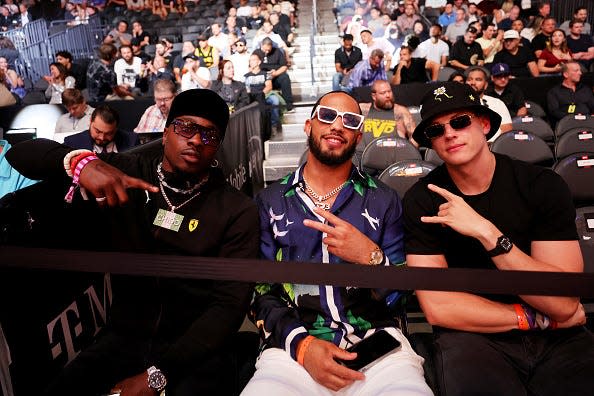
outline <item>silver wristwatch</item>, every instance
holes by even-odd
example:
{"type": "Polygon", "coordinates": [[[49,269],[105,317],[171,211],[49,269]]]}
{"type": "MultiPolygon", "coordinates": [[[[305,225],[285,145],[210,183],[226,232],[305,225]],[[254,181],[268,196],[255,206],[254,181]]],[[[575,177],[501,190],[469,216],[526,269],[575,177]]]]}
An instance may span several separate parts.
{"type": "Polygon", "coordinates": [[[384,254],[382,250],[378,247],[376,246],[374,250],[370,253],[370,256],[369,265],[380,265],[384,260],[384,254]]]}
{"type": "Polygon", "coordinates": [[[148,379],[148,386],[153,389],[160,393],[167,385],[167,380],[164,374],[159,369],[154,366],[147,369],[148,379]]]}

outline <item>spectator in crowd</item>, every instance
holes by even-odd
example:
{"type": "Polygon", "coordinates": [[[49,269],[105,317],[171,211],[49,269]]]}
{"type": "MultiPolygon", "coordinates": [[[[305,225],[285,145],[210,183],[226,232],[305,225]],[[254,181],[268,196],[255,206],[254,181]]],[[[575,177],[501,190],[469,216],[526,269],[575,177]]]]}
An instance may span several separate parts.
{"type": "Polygon", "coordinates": [[[56,62],[62,64],[66,69],[67,74],[71,76],[75,79],[76,88],[81,90],[86,87],[86,70],[78,64],[74,63],[72,54],[69,51],[64,50],[56,52],[55,57],[56,62]]]}
{"type": "Polygon", "coordinates": [[[153,87],[155,104],[150,106],[146,109],[134,131],[138,133],[147,132],[164,132],[166,121],[168,117],[173,100],[175,98],[177,90],[174,82],[168,79],[160,79],[155,81],[153,87]]]}
{"type": "Polygon", "coordinates": [[[415,7],[411,4],[405,4],[405,12],[396,19],[396,23],[401,34],[404,35],[413,34],[413,26],[416,21],[420,20],[420,16],[415,12],[415,7]]]}
{"type": "Polygon", "coordinates": [[[333,76],[332,90],[337,91],[341,89],[341,85],[343,86],[347,85],[349,75],[356,64],[362,60],[362,53],[360,49],[353,45],[353,36],[349,34],[344,34],[342,38],[342,46],[335,51],[335,66],[336,72],[333,76]]]}
{"type": "MultiPolygon", "coordinates": [[[[168,79],[175,82],[175,77],[172,70],[168,67],[169,65],[166,58],[157,54],[156,54],[153,60],[148,62],[145,69],[146,76],[148,84],[153,84],[156,80],[163,79],[168,79]]],[[[210,72],[209,75],[210,78],[210,72]]]]}
{"type": "Polygon", "coordinates": [[[121,152],[138,145],[139,141],[136,134],[118,129],[119,119],[119,115],[116,110],[104,104],[97,107],[91,114],[89,129],[79,133],[65,137],[64,143],[72,148],[90,150],[96,153],[104,153],[121,152]]]}
{"type": "Polygon", "coordinates": [[[0,70],[3,74],[4,78],[4,84],[11,93],[17,96],[21,99],[25,96],[26,92],[22,78],[17,74],[15,70],[9,68],[8,60],[4,57],[0,55],[0,70]]]}
{"type": "Polygon", "coordinates": [[[128,28],[128,22],[124,20],[120,20],[118,23],[116,28],[110,31],[104,40],[104,44],[113,44],[117,49],[122,45],[131,45],[132,35],[127,32],[128,28]]]}
{"type": "Polygon", "coordinates": [[[473,26],[467,28],[463,36],[452,46],[449,63],[453,67],[459,70],[465,70],[472,66],[478,65],[480,66],[484,64],[483,51],[480,45],[476,42],[477,30],[473,26]]]}
{"type": "Polygon", "coordinates": [[[573,59],[578,61],[588,71],[594,57],[594,41],[592,37],[586,34],[582,34],[583,28],[583,23],[578,20],[572,20],[569,24],[570,33],[566,38],[568,47],[572,54],[573,59]]]}
{"type": "Polygon", "coordinates": [[[538,6],[538,15],[536,16],[540,16],[543,18],[548,18],[551,14],[551,3],[548,1],[541,1],[538,6]]]}
{"type": "Polygon", "coordinates": [[[428,18],[432,23],[436,23],[442,11],[446,7],[447,1],[445,0],[425,0],[425,6],[423,12],[424,16],[428,18]]]}
{"type": "MultiPolygon", "coordinates": [[[[242,38],[245,33],[246,35],[248,29],[246,21],[246,16],[239,16],[237,14],[237,10],[235,7],[231,7],[228,11],[228,16],[230,17],[234,17],[236,26],[240,29],[242,38]]],[[[250,7],[250,11],[251,13],[251,9],[250,7]]],[[[249,16],[249,12],[248,14],[247,16],[249,16]]]]}
{"type": "MultiPolygon", "coordinates": [[[[361,15],[354,15],[352,19],[348,24],[344,30],[340,30],[345,34],[351,34],[355,39],[354,44],[360,46],[361,44],[361,37],[360,35],[362,31],[367,30],[366,22],[361,15]]],[[[395,25],[395,21],[392,22],[397,33],[397,28],[395,25]]]]}
{"type": "Polygon", "coordinates": [[[413,25],[413,30],[412,35],[409,35],[408,41],[410,38],[412,36],[419,38],[419,43],[428,39],[429,35],[427,31],[424,23],[420,20],[416,21],[413,25]]]}
{"type": "Polygon", "coordinates": [[[208,40],[208,45],[216,48],[221,58],[222,58],[230,54],[229,43],[228,39],[227,34],[223,33],[221,26],[217,23],[213,23],[211,26],[211,31],[212,35],[208,40]]]}
{"type": "Polygon", "coordinates": [[[16,21],[16,25],[21,28],[23,27],[30,22],[34,20],[31,14],[28,10],[28,5],[24,3],[20,3],[18,6],[19,10],[19,12],[17,15],[13,16],[13,21],[16,21]]]}
{"type": "Polygon", "coordinates": [[[15,105],[17,102],[17,96],[10,92],[7,82],[8,79],[5,74],[3,70],[0,69],[0,108],[15,105]]]}
{"type": "Polygon", "coordinates": [[[288,70],[287,62],[285,56],[280,48],[274,48],[271,38],[263,38],[260,49],[254,51],[253,53],[258,55],[262,61],[260,68],[269,73],[272,80],[273,88],[281,91],[281,94],[286,103],[286,112],[294,112],[293,98],[290,78],[287,72],[288,70]]]}
{"type": "Polygon", "coordinates": [[[431,81],[437,81],[440,68],[440,65],[424,58],[412,58],[412,49],[407,46],[402,46],[400,50],[400,60],[398,65],[394,69],[393,73],[392,84],[396,85],[414,82],[419,82],[423,83],[429,81],[427,74],[431,73],[431,81]]]}
{"type": "Polygon", "coordinates": [[[152,0],[152,11],[153,15],[157,15],[158,16],[163,20],[167,19],[168,13],[167,9],[163,2],[160,0],[152,0]]]}
{"type": "Polygon", "coordinates": [[[112,95],[117,84],[116,76],[112,66],[117,50],[112,44],[102,44],[98,50],[98,58],[91,61],[87,70],[87,84],[89,99],[92,102],[102,102],[112,95]]]}
{"type": "Polygon", "coordinates": [[[201,59],[201,63],[204,67],[209,68],[218,68],[218,64],[220,60],[220,54],[217,48],[209,44],[207,39],[205,35],[201,35],[197,38],[198,46],[194,53],[201,59]]]}
{"type": "Polygon", "coordinates": [[[484,93],[487,95],[499,99],[505,104],[511,116],[516,117],[523,117],[528,115],[523,92],[517,86],[509,84],[510,80],[510,68],[505,64],[499,63],[493,65],[491,71],[491,82],[484,93]]]}
{"type": "Polygon", "coordinates": [[[548,17],[543,20],[541,27],[541,32],[534,37],[531,42],[534,52],[535,56],[538,58],[543,50],[546,48],[548,42],[550,41],[552,33],[556,30],[556,21],[554,17],[548,17]]]}
{"type": "Polygon", "coordinates": [[[499,127],[496,132],[488,141],[492,142],[503,133],[508,132],[513,129],[511,116],[504,102],[497,98],[485,94],[489,83],[490,77],[489,72],[484,68],[479,66],[475,66],[466,70],[466,84],[470,85],[479,97],[482,104],[498,114],[502,118],[499,127]]]}
{"type": "Polygon", "coordinates": [[[181,87],[181,91],[185,91],[191,89],[207,89],[211,87],[210,71],[205,67],[201,65],[200,58],[194,54],[190,54],[185,57],[186,62],[184,68],[188,71],[182,76],[181,87]]]}
{"type": "Polygon", "coordinates": [[[421,56],[429,60],[438,64],[442,67],[448,66],[449,48],[446,42],[440,39],[442,32],[442,27],[438,24],[433,24],[430,28],[430,38],[420,43],[418,49],[421,54],[421,56]]]}
{"type": "Polygon", "coordinates": [[[142,23],[141,22],[137,20],[132,22],[132,39],[137,39],[138,41],[138,45],[141,47],[145,47],[145,46],[150,44],[150,35],[146,32],[143,29],[142,23]]]}
{"type": "Polygon", "coordinates": [[[6,158],[6,154],[11,147],[11,145],[8,141],[0,139],[0,199],[6,195],[15,191],[37,183],[37,181],[29,179],[22,175],[7,162],[6,158]]]}
{"type": "MultiPolygon", "coordinates": [[[[181,93],[174,101],[163,139],[163,151],[102,155],[103,160],[94,160],[85,165],[80,177],[80,185],[102,205],[123,205],[115,210],[106,207],[100,213],[104,221],[94,227],[106,226],[102,245],[108,250],[209,257],[254,258],[258,255],[259,238],[258,213],[253,201],[227,184],[221,172],[211,166],[226,130],[229,116],[225,103],[210,90],[194,90],[181,93]],[[178,229],[172,222],[161,221],[163,213],[171,213],[181,225],[178,229]]],[[[165,388],[169,395],[233,395],[234,382],[229,377],[234,352],[228,344],[241,325],[251,297],[251,285],[243,282],[122,276],[112,273],[113,302],[110,313],[110,326],[91,347],[85,349],[57,376],[47,395],[72,395],[119,394],[157,395],[165,388]]],[[[20,156],[31,158],[31,146],[49,153],[38,171],[42,176],[62,174],[64,155],[67,162],[74,156],[69,148],[47,141],[38,141],[9,157],[9,161],[20,156]]],[[[89,218],[98,213],[91,210],[89,218]]]]}
{"type": "MultiPolygon", "coordinates": [[[[254,6],[250,5],[248,0],[240,0],[239,2],[239,6],[237,9],[237,16],[245,18],[247,18],[251,16],[253,11],[254,6]]],[[[257,7],[258,9],[258,13],[259,11],[259,7],[257,7]]]]}
{"type": "Polygon", "coordinates": [[[463,84],[467,83],[466,82],[466,77],[463,72],[458,71],[454,71],[448,78],[448,81],[451,82],[455,82],[463,84]]]}
{"type": "Polygon", "coordinates": [[[520,33],[523,38],[527,39],[530,43],[530,48],[532,48],[532,44],[531,42],[537,35],[541,33],[542,24],[544,20],[541,16],[534,17],[529,23],[527,27],[523,29],[520,33]]]}
{"type": "Polygon", "coordinates": [[[249,104],[249,97],[244,83],[234,80],[234,64],[229,60],[222,60],[219,65],[219,73],[216,81],[212,83],[211,89],[219,95],[228,105],[230,113],[234,112],[249,104]]]}
{"type": "Polygon", "coordinates": [[[564,30],[567,35],[569,35],[571,28],[570,24],[572,20],[576,21],[580,21],[583,25],[582,33],[587,35],[591,35],[591,25],[587,22],[588,18],[588,12],[587,8],[583,6],[579,6],[574,11],[572,19],[564,21],[559,27],[564,30]]]}
{"type": "MultiPolygon", "coordinates": [[[[487,140],[496,132],[500,119],[497,113],[483,105],[467,86],[454,83],[444,83],[422,99],[422,121],[415,130],[414,137],[424,145],[432,148],[445,163],[415,184],[405,195],[403,208],[406,236],[407,265],[412,267],[468,268],[503,270],[582,272],[583,264],[575,226],[575,212],[569,190],[561,178],[552,171],[490,152],[487,140]],[[514,207],[514,216],[509,216],[509,209],[514,207]]],[[[544,394],[580,394],[591,387],[594,370],[594,342],[592,334],[582,326],[586,321],[584,310],[578,298],[523,295],[480,295],[470,293],[416,290],[417,296],[428,322],[432,324],[437,355],[436,376],[440,391],[447,395],[458,394],[478,395],[486,392],[499,395],[544,394]],[[502,373],[508,373],[508,380],[502,381],[502,373]],[[532,346],[527,354],[526,345],[532,346]]]]}
{"type": "Polygon", "coordinates": [[[0,55],[8,60],[9,68],[15,68],[15,63],[16,59],[18,59],[20,55],[19,51],[15,48],[14,44],[8,37],[4,37],[0,36],[0,55]]]}
{"type": "MultiPolygon", "coordinates": [[[[260,11],[259,7],[255,6],[251,6],[253,7],[250,7],[251,13],[246,19],[247,27],[252,30],[256,30],[256,31],[260,29],[265,21],[265,19],[260,15],[260,11]]],[[[239,13],[239,8],[238,11],[239,13]]]]}
{"type": "Polygon", "coordinates": [[[60,116],[56,122],[53,140],[62,143],[65,137],[90,129],[91,115],[95,109],[88,105],[81,91],[74,88],[67,88],[62,94],[62,104],[67,109],[67,113],[60,116]]]}
{"type": "Polygon", "coordinates": [[[572,54],[567,45],[564,31],[560,29],[555,29],[545,47],[541,52],[538,58],[538,63],[537,63],[540,74],[559,74],[561,71],[561,64],[566,62],[572,60],[572,54]]]}
{"type": "Polygon", "coordinates": [[[575,61],[570,61],[562,65],[562,71],[563,81],[558,85],[554,87],[547,92],[547,101],[548,115],[552,118],[555,123],[566,115],[583,114],[594,114],[594,96],[591,88],[581,82],[582,71],[579,63],[575,61]]]}
{"type": "Polygon", "coordinates": [[[13,16],[11,16],[9,11],[7,7],[5,6],[0,6],[0,30],[3,31],[7,31],[13,29],[14,27],[13,21],[17,22],[13,19],[13,16]]]}
{"type": "Polygon", "coordinates": [[[9,11],[10,15],[15,15],[19,13],[19,9],[18,4],[15,4],[14,0],[6,0],[2,2],[4,3],[4,5],[9,11]]]}
{"type": "Polygon", "coordinates": [[[229,37],[229,34],[234,34],[238,37],[244,36],[243,35],[243,33],[241,29],[237,24],[237,18],[234,16],[227,16],[226,20],[225,21],[225,26],[223,29],[223,33],[227,34],[229,37]]]}
{"type": "Polygon", "coordinates": [[[511,8],[511,9],[509,13],[506,18],[502,19],[501,21],[497,23],[497,28],[501,31],[505,31],[511,29],[512,29],[512,25],[514,21],[520,20],[520,13],[521,11],[519,6],[515,5],[511,8]]]}
{"type": "Polygon", "coordinates": [[[141,77],[142,69],[142,61],[140,58],[133,56],[132,48],[128,45],[122,45],[120,48],[120,58],[114,64],[114,71],[116,75],[117,85],[124,86],[131,92],[140,93],[140,89],[136,87],[138,82],[141,77]]]}
{"type": "Polygon", "coordinates": [[[139,41],[136,37],[131,40],[131,46],[134,57],[138,57],[142,60],[142,64],[145,65],[152,59],[150,55],[149,55],[144,51],[144,47],[141,46],[139,41]]]}
{"type": "MultiPolygon", "coordinates": [[[[517,31],[520,35],[520,45],[525,47],[531,51],[533,52],[532,46],[530,41],[525,37],[524,38],[523,33],[525,30],[525,25],[523,20],[521,19],[517,19],[511,23],[511,29],[517,31]]],[[[502,31],[500,30],[497,32],[499,33],[502,31]]]]}
{"type": "Polygon", "coordinates": [[[186,56],[194,53],[196,49],[191,41],[184,41],[182,45],[182,51],[178,54],[177,54],[173,60],[172,65],[176,83],[181,84],[181,80],[182,76],[186,71],[184,68],[186,61],[186,56]]]}
{"type": "MultiPolygon", "coordinates": [[[[394,291],[387,291],[378,298],[373,291],[354,288],[289,284],[258,284],[251,312],[264,337],[265,348],[259,359],[255,375],[244,390],[243,395],[251,396],[274,393],[307,395],[340,393],[377,395],[388,394],[432,395],[423,377],[422,361],[397,326],[383,296],[394,291]],[[381,328],[400,341],[403,347],[382,359],[364,374],[341,365],[339,360],[353,360],[357,355],[346,352],[345,348],[381,328]]],[[[261,192],[257,198],[261,223],[261,256],[269,260],[306,261],[328,263],[335,266],[347,262],[363,265],[399,265],[403,259],[400,200],[395,192],[382,184],[378,185],[368,176],[360,173],[350,160],[356,145],[361,138],[360,130],[363,118],[357,102],[344,92],[330,92],[319,100],[305,126],[310,149],[306,163],[286,179],[290,182],[279,182],[261,192]],[[370,226],[360,212],[382,219],[380,226],[370,226]],[[340,136],[329,139],[324,136],[340,136]]]]}
{"type": "Polygon", "coordinates": [[[270,114],[272,133],[272,137],[280,136],[282,132],[282,127],[280,121],[280,100],[279,96],[272,93],[273,87],[270,74],[260,68],[262,61],[260,57],[257,53],[251,53],[249,63],[250,68],[248,73],[245,74],[245,84],[251,101],[258,101],[263,108],[267,104],[266,112],[270,114]]]}
{"type": "Polygon", "coordinates": [[[48,99],[50,104],[62,104],[62,94],[66,88],[75,88],[75,81],[74,77],[68,75],[65,67],[61,64],[57,62],[50,63],[50,74],[42,77],[48,84],[45,94],[46,99],[48,99]]]}
{"type": "Polygon", "coordinates": [[[163,36],[155,45],[155,58],[159,57],[163,58],[165,63],[166,67],[172,71],[171,65],[172,61],[173,43],[163,36]]]}
{"type": "Polygon", "coordinates": [[[482,12],[478,9],[477,4],[470,2],[468,3],[467,12],[467,19],[469,24],[471,24],[475,22],[481,22],[481,18],[482,12]]]}
{"type": "Polygon", "coordinates": [[[494,24],[489,24],[484,28],[482,37],[475,40],[481,47],[483,51],[483,56],[486,64],[492,64],[495,54],[500,51],[502,47],[503,37],[504,31],[496,29],[494,24]]]}
{"type": "Polygon", "coordinates": [[[378,35],[378,31],[383,29],[383,25],[382,14],[379,7],[375,6],[370,11],[370,16],[367,22],[367,27],[374,33],[374,37],[381,37],[383,34],[378,35]]]}
{"type": "Polygon", "coordinates": [[[273,32],[279,35],[285,44],[289,46],[293,43],[294,37],[293,33],[292,33],[290,25],[281,23],[279,18],[279,14],[275,12],[272,12],[269,17],[269,20],[273,27],[273,32]]]}
{"type": "Polygon", "coordinates": [[[387,77],[384,62],[384,52],[380,49],[374,49],[368,59],[364,59],[356,64],[351,73],[349,79],[347,86],[347,91],[352,91],[353,88],[366,86],[370,86],[375,80],[387,80],[387,77]]]}
{"type": "Polygon", "coordinates": [[[381,50],[384,55],[384,62],[386,67],[389,68],[395,48],[387,39],[383,38],[374,38],[371,31],[367,29],[361,31],[360,35],[362,43],[360,47],[362,54],[363,60],[367,60],[370,56],[373,50],[377,49],[381,50]]]}
{"type": "Polygon", "coordinates": [[[438,24],[443,27],[441,28],[446,28],[457,20],[457,15],[454,11],[453,9],[453,5],[451,3],[447,3],[445,7],[443,12],[438,19],[438,24]]]}
{"type": "Polygon", "coordinates": [[[249,71],[249,64],[250,54],[247,50],[247,46],[245,38],[241,38],[236,41],[235,45],[236,51],[227,58],[233,63],[235,71],[235,78],[237,81],[244,82],[245,78],[245,74],[249,71]]]}
{"type": "Polygon", "coordinates": [[[513,30],[509,30],[504,33],[504,49],[497,53],[494,58],[494,63],[506,63],[510,68],[511,75],[514,77],[537,77],[539,72],[533,52],[526,48],[520,45],[520,37],[517,31],[513,30]]]}
{"type": "MultiPolygon", "coordinates": [[[[360,103],[362,113],[365,117],[363,127],[361,140],[357,145],[355,152],[355,164],[359,164],[363,152],[369,143],[375,139],[381,137],[392,136],[399,137],[410,140],[415,127],[415,123],[413,118],[407,107],[395,103],[394,98],[393,91],[388,81],[382,80],[375,80],[371,86],[371,103],[360,103]]],[[[411,141],[416,147],[416,142],[411,141]]]]}
{"type": "Polygon", "coordinates": [[[288,48],[286,44],[283,40],[280,35],[279,35],[273,31],[273,25],[269,21],[265,21],[261,29],[257,33],[252,42],[252,50],[254,51],[260,48],[264,39],[270,39],[275,47],[282,49],[286,57],[287,61],[290,54],[288,48]]]}
{"type": "Polygon", "coordinates": [[[394,20],[393,22],[388,14],[381,14],[379,19],[380,23],[379,27],[369,29],[373,31],[373,37],[384,37],[389,36],[394,31],[390,30],[394,28],[397,35],[398,34],[397,27],[394,20]]]}
{"type": "Polygon", "coordinates": [[[468,23],[465,19],[465,11],[461,9],[456,11],[456,18],[454,22],[448,25],[444,34],[443,39],[448,41],[451,43],[456,43],[459,37],[463,36],[466,32],[468,27],[469,27],[468,23]]]}

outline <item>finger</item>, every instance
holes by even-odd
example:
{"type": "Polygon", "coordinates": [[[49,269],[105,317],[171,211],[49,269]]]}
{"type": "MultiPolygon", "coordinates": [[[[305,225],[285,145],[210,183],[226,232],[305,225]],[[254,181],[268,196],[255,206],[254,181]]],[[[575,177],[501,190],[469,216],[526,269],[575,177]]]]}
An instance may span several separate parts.
{"type": "Polygon", "coordinates": [[[421,219],[422,222],[427,223],[439,224],[443,224],[447,222],[447,219],[443,217],[435,216],[422,216],[421,219]]]}
{"type": "Polygon", "coordinates": [[[319,215],[326,219],[327,221],[335,226],[340,224],[345,223],[345,221],[336,216],[329,211],[324,210],[320,208],[314,208],[314,212],[319,215]]]}
{"type": "Polygon", "coordinates": [[[438,209],[440,210],[444,210],[450,208],[452,205],[449,201],[448,202],[441,204],[438,209]]]}
{"type": "Polygon", "coordinates": [[[454,194],[445,189],[433,184],[428,184],[428,189],[440,195],[444,198],[449,201],[450,201],[458,196],[454,194]]]}
{"type": "Polygon", "coordinates": [[[115,194],[117,198],[118,202],[119,205],[123,205],[127,203],[129,199],[127,192],[127,190],[123,187],[125,186],[121,186],[117,185],[115,189],[115,194]]]}
{"type": "Polygon", "coordinates": [[[343,378],[337,375],[329,374],[326,379],[326,386],[332,390],[334,391],[338,391],[343,388],[350,385],[355,381],[343,378]]]}
{"type": "Polygon", "coordinates": [[[151,192],[159,192],[159,188],[141,179],[129,176],[124,177],[124,182],[125,188],[135,188],[145,190],[151,192]]]}
{"type": "Polygon", "coordinates": [[[303,220],[303,222],[304,226],[306,226],[328,234],[332,234],[333,233],[335,229],[331,226],[320,222],[307,219],[303,220]]]}
{"type": "Polygon", "coordinates": [[[350,381],[350,382],[358,380],[362,380],[365,378],[364,374],[358,371],[350,369],[344,366],[337,363],[335,368],[333,367],[332,373],[338,377],[343,380],[350,381]]]}

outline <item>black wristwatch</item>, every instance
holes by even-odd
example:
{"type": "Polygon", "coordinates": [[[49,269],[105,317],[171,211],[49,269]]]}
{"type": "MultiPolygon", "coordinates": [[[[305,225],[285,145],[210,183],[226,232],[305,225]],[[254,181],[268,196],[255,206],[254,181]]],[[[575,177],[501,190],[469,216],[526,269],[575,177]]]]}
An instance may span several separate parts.
{"type": "Polygon", "coordinates": [[[497,240],[495,248],[487,252],[490,257],[494,257],[499,255],[508,253],[512,250],[513,246],[513,244],[509,238],[503,235],[501,235],[497,240]]]}
{"type": "Polygon", "coordinates": [[[153,389],[154,389],[159,393],[165,388],[167,384],[167,380],[164,374],[159,369],[153,366],[147,370],[148,378],[148,386],[153,389]]]}

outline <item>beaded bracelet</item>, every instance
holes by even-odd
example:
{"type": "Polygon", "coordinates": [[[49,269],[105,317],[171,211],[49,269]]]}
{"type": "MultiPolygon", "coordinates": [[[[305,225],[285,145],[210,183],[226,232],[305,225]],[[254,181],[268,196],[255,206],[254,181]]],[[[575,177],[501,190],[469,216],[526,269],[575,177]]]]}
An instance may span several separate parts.
{"type": "Polygon", "coordinates": [[[93,154],[93,152],[89,150],[83,149],[78,149],[70,152],[64,157],[63,162],[64,168],[66,172],[69,177],[73,177],[73,173],[71,170],[75,168],[71,166],[71,161],[76,157],[84,153],[93,154]]]}
{"type": "Polygon", "coordinates": [[[309,335],[304,339],[302,340],[298,347],[297,356],[297,360],[299,364],[303,366],[305,353],[308,348],[310,344],[315,338],[314,336],[309,335]]]}
{"type": "Polygon", "coordinates": [[[86,165],[90,162],[99,159],[96,155],[92,154],[87,156],[86,156],[79,161],[76,166],[73,173],[73,180],[72,184],[67,193],[65,197],[65,202],[71,203],[72,201],[75,190],[79,187],[80,174],[86,165]]]}
{"type": "Polygon", "coordinates": [[[530,325],[527,318],[525,311],[522,305],[520,304],[513,304],[517,316],[518,324],[518,328],[521,330],[530,330],[530,325]]]}

